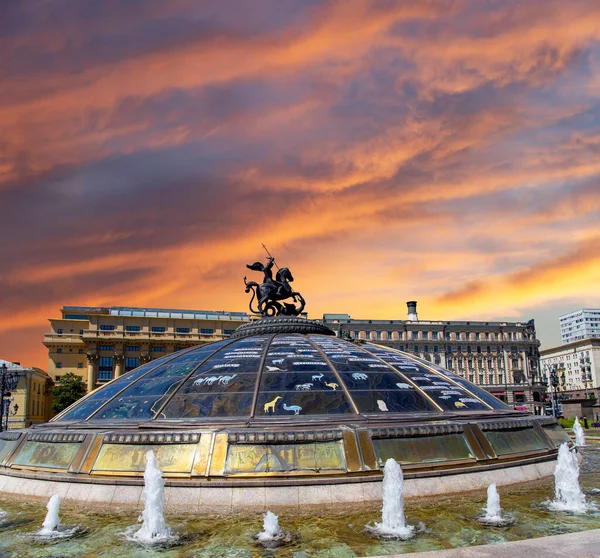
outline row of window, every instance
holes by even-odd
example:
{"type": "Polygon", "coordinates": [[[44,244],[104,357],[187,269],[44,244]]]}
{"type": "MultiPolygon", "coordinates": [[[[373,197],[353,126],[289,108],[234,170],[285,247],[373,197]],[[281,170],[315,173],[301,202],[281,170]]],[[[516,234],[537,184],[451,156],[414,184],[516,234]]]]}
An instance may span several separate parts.
{"type": "MultiPolygon", "coordinates": [[[[445,337],[446,340],[492,340],[501,338],[501,334],[487,333],[485,332],[481,333],[477,332],[473,334],[469,333],[453,332],[446,332],[445,337]]],[[[394,332],[400,337],[404,332],[393,331],[351,330],[351,336],[356,339],[361,338],[361,335],[367,338],[375,337],[375,339],[381,340],[385,338],[389,340],[393,339],[394,332]]],[[[413,330],[409,332],[410,334],[410,339],[414,340],[421,339],[428,340],[443,339],[442,332],[434,331],[421,331],[413,330]]],[[[521,339],[521,334],[518,332],[504,332],[504,340],[516,340],[521,339]]]]}
{"type": "MultiPolygon", "coordinates": [[[[125,326],[125,332],[141,332],[141,327],[139,326],[125,326]]],[[[115,331],[115,326],[113,325],[100,325],[100,331],[115,331]]],[[[176,333],[183,334],[188,334],[191,332],[190,328],[179,327],[181,328],[176,328],[176,333]]],[[[200,334],[207,335],[214,335],[214,329],[204,328],[200,330],[200,334]]],[[[151,330],[154,333],[166,333],[166,327],[152,327],[151,330]]],[[[224,335],[231,335],[236,330],[230,329],[223,330],[224,335]]],[[[56,333],[60,335],[64,334],[63,329],[57,329],[56,333]]],[[[80,335],[84,335],[84,330],[79,330],[80,335]]]]}

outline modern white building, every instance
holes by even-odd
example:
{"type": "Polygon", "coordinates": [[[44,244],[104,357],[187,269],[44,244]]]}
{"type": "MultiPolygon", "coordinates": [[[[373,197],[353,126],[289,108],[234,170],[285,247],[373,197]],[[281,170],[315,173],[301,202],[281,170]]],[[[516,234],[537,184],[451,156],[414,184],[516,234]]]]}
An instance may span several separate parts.
{"type": "Polygon", "coordinates": [[[597,392],[600,385],[600,339],[584,339],[556,347],[540,351],[540,360],[543,374],[549,383],[552,370],[556,370],[559,382],[558,392],[573,397],[581,397],[588,393],[597,392]]]}
{"type": "Polygon", "coordinates": [[[596,338],[600,338],[600,309],[581,309],[559,317],[562,343],[565,344],[585,339],[596,338]]]}

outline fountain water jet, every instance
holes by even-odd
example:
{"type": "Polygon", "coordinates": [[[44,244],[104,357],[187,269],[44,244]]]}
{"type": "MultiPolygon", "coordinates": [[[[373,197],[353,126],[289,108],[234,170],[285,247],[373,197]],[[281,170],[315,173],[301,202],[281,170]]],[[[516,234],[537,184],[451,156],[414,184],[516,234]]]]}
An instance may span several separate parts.
{"type": "Polygon", "coordinates": [[[383,492],[382,523],[375,522],[374,526],[367,526],[368,530],[383,537],[396,538],[406,540],[414,536],[415,527],[406,524],[404,510],[403,481],[403,475],[401,467],[394,459],[390,458],[386,462],[384,469],[383,492]]]}
{"type": "Polygon", "coordinates": [[[582,427],[579,421],[578,417],[575,417],[573,428],[576,440],[575,442],[577,446],[584,446],[586,445],[584,432],[582,427]]]}
{"type": "Polygon", "coordinates": [[[555,499],[547,505],[549,508],[556,511],[565,511],[579,514],[584,513],[589,509],[594,509],[594,506],[586,503],[586,499],[579,485],[579,465],[576,453],[570,451],[567,443],[563,443],[560,447],[555,472],[555,499]]]}
{"type": "Polygon", "coordinates": [[[53,495],[50,499],[47,505],[47,513],[41,529],[37,534],[41,536],[49,536],[58,533],[58,529],[60,525],[59,508],[60,510],[60,497],[57,495],[53,495]]]}
{"type": "Polygon", "coordinates": [[[173,535],[171,530],[166,524],[164,513],[164,480],[162,477],[162,472],[158,466],[154,452],[151,450],[146,453],[146,466],[144,474],[144,490],[143,494],[144,502],[144,510],[138,520],[142,522],[142,527],[130,537],[137,542],[144,544],[157,544],[172,543],[177,540],[177,536],[173,535]]]}
{"type": "Polygon", "coordinates": [[[503,516],[500,504],[500,497],[497,490],[496,483],[489,484],[487,491],[487,503],[484,509],[485,515],[479,518],[479,522],[485,525],[496,526],[506,526],[514,523],[515,519],[512,515],[507,515],[503,516]]]}
{"type": "Polygon", "coordinates": [[[279,541],[285,536],[278,523],[278,516],[270,511],[267,511],[264,516],[263,531],[257,535],[257,539],[261,542],[279,541]]]}

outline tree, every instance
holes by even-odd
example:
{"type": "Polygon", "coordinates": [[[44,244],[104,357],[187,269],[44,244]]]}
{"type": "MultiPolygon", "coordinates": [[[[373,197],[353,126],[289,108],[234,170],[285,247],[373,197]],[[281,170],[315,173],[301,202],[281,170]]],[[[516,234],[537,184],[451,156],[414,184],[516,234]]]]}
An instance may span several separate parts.
{"type": "Polygon", "coordinates": [[[86,387],[83,383],[80,377],[72,373],[66,373],[61,377],[60,384],[53,388],[53,397],[52,410],[56,413],[60,412],[82,397],[86,392],[86,387]]]}

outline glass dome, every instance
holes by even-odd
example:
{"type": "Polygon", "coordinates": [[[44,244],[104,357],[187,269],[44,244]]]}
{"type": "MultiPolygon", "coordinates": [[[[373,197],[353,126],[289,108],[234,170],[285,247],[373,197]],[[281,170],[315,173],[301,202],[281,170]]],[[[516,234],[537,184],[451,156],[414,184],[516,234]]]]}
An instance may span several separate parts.
{"type": "Polygon", "coordinates": [[[432,363],[394,349],[370,343],[357,344],[326,335],[281,333],[266,335],[257,335],[218,342],[175,353],[141,366],[99,388],[54,418],[53,422],[119,422],[174,421],[178,423],[228,419],[247,421],[287,417],[291,420],[305,421],[307,417],[341,419],[382,417],[388,415],[432,415],[511,411],[506,405],[479,387],[432,363]]]}

